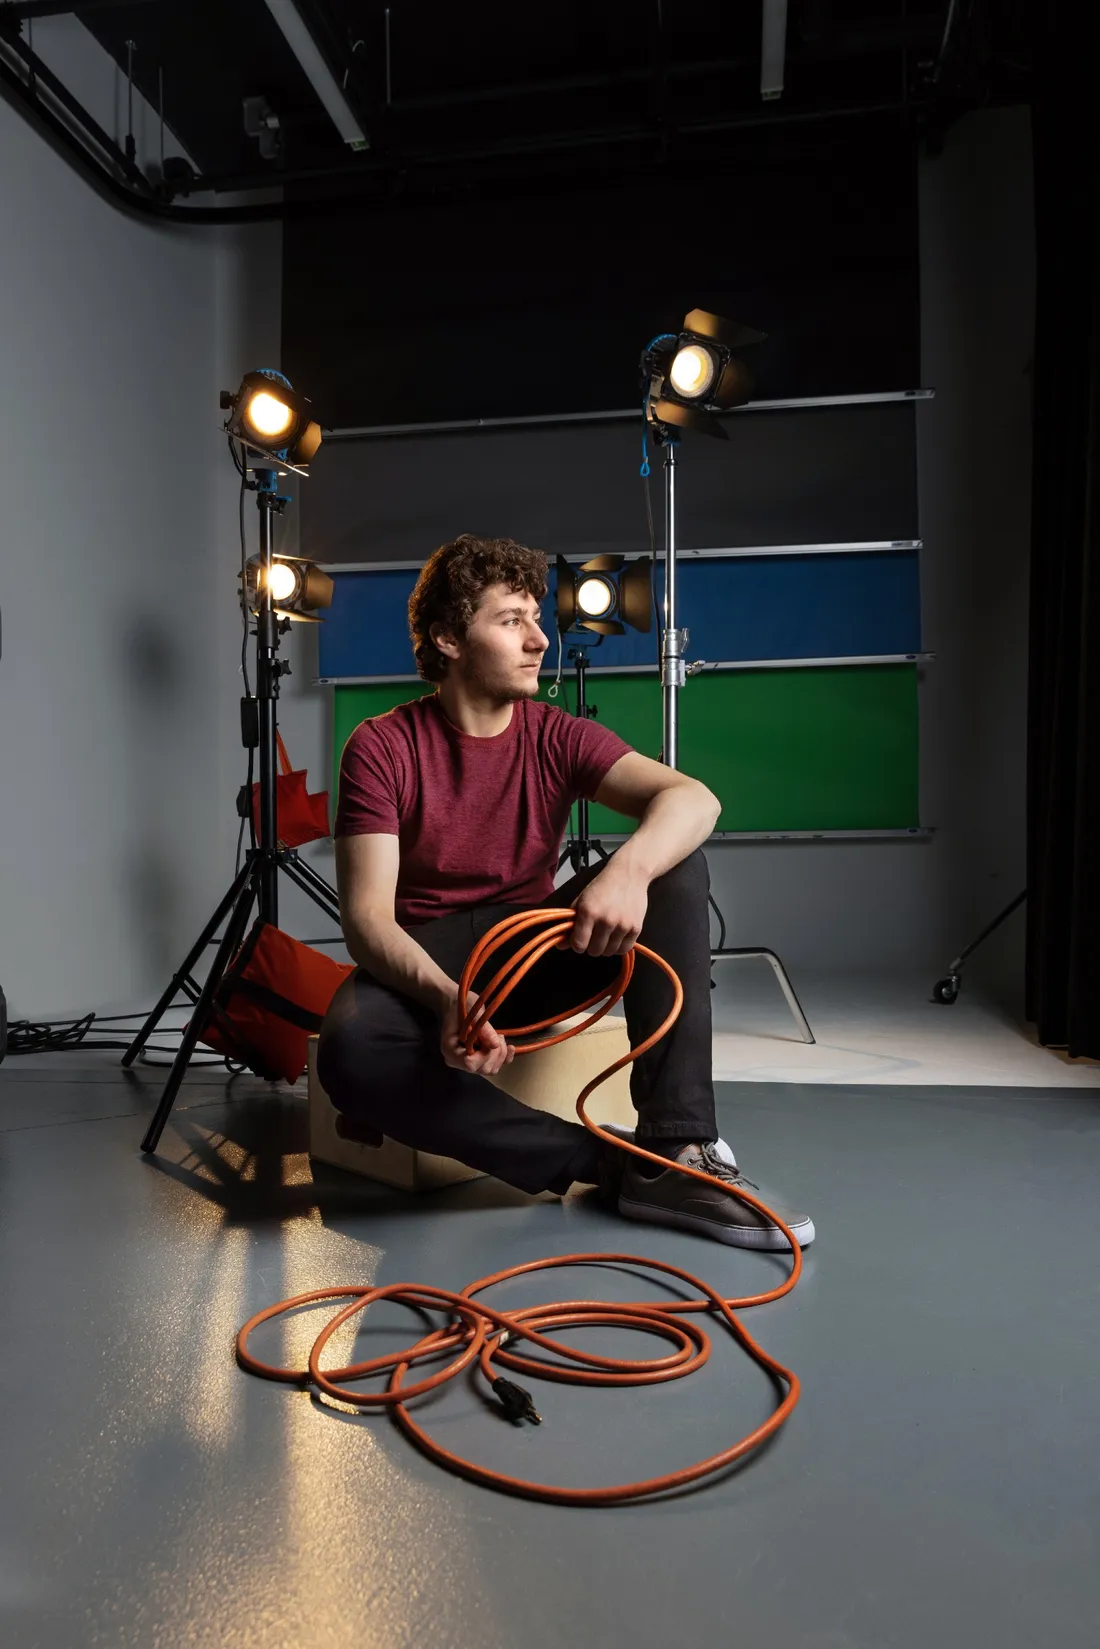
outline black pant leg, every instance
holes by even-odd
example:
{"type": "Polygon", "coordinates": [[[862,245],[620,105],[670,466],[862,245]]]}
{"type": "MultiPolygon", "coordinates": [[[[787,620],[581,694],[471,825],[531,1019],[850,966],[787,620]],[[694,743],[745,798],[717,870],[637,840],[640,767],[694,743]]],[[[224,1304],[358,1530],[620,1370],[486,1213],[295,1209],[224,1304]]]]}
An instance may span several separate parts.
{"type": "MultiPolygon", "coordinates": [[[[631,1095],[638,1114],[637,1139],[717,1140],[718,1136],[714,1106],[710,976],[709,869],[701,848],[650,884],[647,913],[638,939],[668,962],[681,980],[685,997],[680,1016],[666,1036],[631,1068],[631,1095]]],[[[523,982],[543,991],[543,1000],[571,1005],[583,1000],[618,972],[619,958],[593,958],[566,952],[551,952],[544,960],[548,971],[540,978],[541,965],[523,982]]],[[[662,969],[640,956],[623,1002],[632,1046],[644,1041],[666,1017],[672,1002],[672,987],[662,969]]],[[[555,890],[551,903],[566,909],[605,866],[601,862],[588,867],[555,890]]]]}
{"type": "Polygon", "coordinates": [[[597,1143],[582,1126],[530,1108],[496,1088],[488,1079],[453,1069],[442,1060],[437,1016],[413,999],[388,989],[360,968],[341,985],[324,1019],[318,1049],[318,1078],[337,1109],[369,1122],[389,1137],[411,1147],[447,1156],[532,1193],[547,1189],[562,1193],[575,1181],[596,1182],[597,1143]]]}
{"type": "MultiPolygon", "coordinates": [[[[594,1183],[596,1158],[593,1138],[579,1125],[532,1110],[502,1093],[484,1078],[453,1070],[442,1061],[436,1016],[409,997],[389,990],[360,968],[338,990],[321,1031],[317,1071],[336,1108],[368,1120],[389,1136],[411,1146],[455,1158],[527,1191],[564,1191],[572,1180],[594,1183]]],[[[631,1092],[639,1116],[637,1138],[715,1140],[718,1136],[714,1113],[710,1000],[709,878],[704,854],[698,850],[652,883],[641,941],[669,961],[684,985],[685,1000],[680,1018],[661,1042],[631,1068],[631,1092]]],[[[511,995],[494,1018],[498,1027],[528,1023],[572,1008],[611,983],[620,961],[552,950],[511,995]]],[[[456,981],[474,942],[516,906],[484,906],[410,928],[411,934],[456,981]]],[[[632,1045],[645,1040],[667,1015],[672,995],[665,974],[641,957],[623,1002],[632,1045]]],[[[596,863],[556,889],[548,904],[566,909],[603,866],[596,863]]],[[[501,950],[489,965],[496,971],[507,953],[501,950]]]]}

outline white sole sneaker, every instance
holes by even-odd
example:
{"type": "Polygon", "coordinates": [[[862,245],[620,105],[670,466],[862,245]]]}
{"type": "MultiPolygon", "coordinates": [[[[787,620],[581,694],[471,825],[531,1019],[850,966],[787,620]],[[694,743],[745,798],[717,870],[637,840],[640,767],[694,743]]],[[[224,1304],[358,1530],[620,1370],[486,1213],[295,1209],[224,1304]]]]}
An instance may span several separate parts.
{"type": "MultiPolygon", "coordinates": [[[[689,1214],[655,1204],[633,1202],[624,1196],[620,1196],[617,1209],[625,1217],[644,1223],[654,1223],[673,1228],[690,1230],[732,1246],[763,1251],[792,1251],[784,1233],[774,1226],[742,1225],[708,1219],[704,1216],[689,1214]]],[[[801,1249],[808,1247],[816,1239],[813,1220],[804,1216],[793,1219],[790,1228],[801,1249]]]]}

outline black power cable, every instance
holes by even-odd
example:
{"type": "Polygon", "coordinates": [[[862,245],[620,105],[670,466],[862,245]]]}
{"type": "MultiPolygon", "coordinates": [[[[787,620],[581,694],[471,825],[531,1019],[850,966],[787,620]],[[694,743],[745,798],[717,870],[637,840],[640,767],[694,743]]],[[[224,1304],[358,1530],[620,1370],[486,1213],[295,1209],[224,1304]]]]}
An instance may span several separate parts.
{"type": "MultiPolygon", "coordinates": [[[[105,1029],[114,1029],[124,1020],[130,1018],[146,1018],[147,1014],[122,1015],[100,1019],[94,1012],[72,1021],[16,1021],[9,1026],[7,1053],[12,1056],[68,1051],[86,1051],[90,1049],[128,1050],[130,1042],[87,1036],[97,1022],[105,1029]]],[[[235,1073],[247,1067],[220,1055],[196,1062],[199,1068],[217,1066],[227,1068],[235,1073]]],[[[142,1053],[155,1052],[173,1056],[177,1049],[161,1045],[147,1044],[142,1053]]]]}
{"type": "MultiPolygon", "coordinates": [[[[234,439],[230,435],[228,442],[231,455],[240,477],[239,504],[238,511],[240,543],[240,597],[242,620],[241,668],[246,700],[253,701],[253,696],[248,669],[249,611],[247,595],[247,550],[244,503],[247,484],[247,468],[242,455],[238,456],[234,439]]],[[[239,874],[245,826],[249,829],[250,846],[255,851],[256,845],[255,821],[251,802],[254,772],[254,752],[250,745],[248,751],[244,796],[245,807],[241,814],[235,857],[235,874],[239,874]]]]}

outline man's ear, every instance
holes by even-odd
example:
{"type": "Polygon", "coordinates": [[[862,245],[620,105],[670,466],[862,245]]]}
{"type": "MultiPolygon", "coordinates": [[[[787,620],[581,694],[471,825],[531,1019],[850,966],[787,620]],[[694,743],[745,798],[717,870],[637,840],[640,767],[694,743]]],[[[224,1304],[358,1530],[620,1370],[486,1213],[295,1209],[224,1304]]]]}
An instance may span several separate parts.
{"type": "Polygon", "coordinates": [[[457,659],[460,651],[460,645],[454,634],[441,624],[437,623],[431,625],[429,629],[429,637],[440,653],[451,659],[457,659]]]}

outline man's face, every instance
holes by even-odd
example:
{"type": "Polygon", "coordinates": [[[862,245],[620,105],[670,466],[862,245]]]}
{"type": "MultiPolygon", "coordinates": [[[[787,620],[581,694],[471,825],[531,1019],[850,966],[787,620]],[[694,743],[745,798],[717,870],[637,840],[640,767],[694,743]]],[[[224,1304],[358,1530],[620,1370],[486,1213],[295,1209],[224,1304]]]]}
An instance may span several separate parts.
{"type": "Polygon", "coordinates": [[[502,583],[486,587],[464,639],[456,640],[459,656],[448,658],[448,675],[459,675],[472,687],[503,701],[513,701],[537,695],[539,667],[550,642],[539,625],[539,603],[529,593],[513,591],[502,583]]]}

